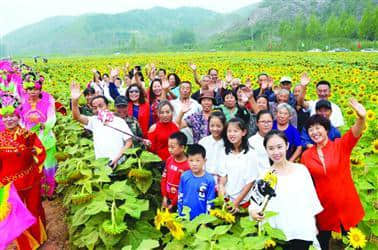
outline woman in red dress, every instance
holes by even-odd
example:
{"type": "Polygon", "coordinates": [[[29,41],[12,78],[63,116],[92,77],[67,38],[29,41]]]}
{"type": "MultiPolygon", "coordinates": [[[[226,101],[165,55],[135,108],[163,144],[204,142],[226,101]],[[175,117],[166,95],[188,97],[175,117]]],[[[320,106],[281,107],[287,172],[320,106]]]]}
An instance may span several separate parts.
{"type": "Polygon", "coordinates": [[[172,121],[173,117],[173,107],[170,102],[166,100],[162,100],[158,106],[158,113],[159,121],[151,126],[148,133],[148,139],[150,142],[150,151],[157,154],[160,158],[164,161],[170,156],[168,150],[168,139],[170,135],[179,130],[178,126],[172,121]]]}
{"type": "Polygon", "coordinates": [[[46,157],[45,149],[35,133],[30,132],[19,126],[19,114],[12,105],[4,107],[0,110],[6,130],[0,133],[0,186],[13,182],[21,199],[36,219],[36,223],[34,224],[21,235],[17,239],[18,249],[24,250],[37,249],[47,238],[45,227],[45,216],[41,201],[41,176],[43,164],[46,157]]]}
{"type": "Polygon", "coordinates": [[[340,138],[333,141],[329,140],[327,132],[330,128],[330,121],[322,116],[316,115],[310,117],[305,127],[310,137],[316,145],[303,153],[301,161],[309,170],[313,179],[319,199],[324,209],[321,213],[317,215],[317,224],[319,231],[318,239],[321,246],[322,250],[328,250],[331,231],[340,232],[348,231],[351,227],[355,227],[362,219],[364,215],[364,211],[360,200],[352,179],[350,165],[350,156],[352,151],[362,134],[365,124],[366,111],[364,107],[354,99],[350,99],[350,104],[357,114],[357,118],[354,125],[340,138]]]}

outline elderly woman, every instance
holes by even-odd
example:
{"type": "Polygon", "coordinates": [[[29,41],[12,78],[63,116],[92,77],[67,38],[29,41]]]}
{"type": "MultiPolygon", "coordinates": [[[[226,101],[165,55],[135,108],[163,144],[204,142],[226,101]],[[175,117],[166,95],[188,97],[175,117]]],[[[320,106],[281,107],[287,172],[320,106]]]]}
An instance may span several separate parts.
{"type": "Polygon", "coordinates": [[[41,201],[41,180],[43,164],[46,157],[46,152],[41,142],[36,134],[20,127],[19,123],[20,119],[20,115],[13,105],[5,106],[3,101],[3,107],[0,111],[6,130],[0,133],[0,186],[13,182],[21,199],[29,210],[37,220],[33,225],[17,238],[17,242],[19,249],[37,249],[47,239],[45,229],[45,216],[41,201]]]}
{"type": "MultiPolygon", "coordinates": [[[[277,109],[278,105],[282,103],[286,103],[293,107],[293,106],[289,104],[290,98],[290,92],[286,89],[280,89],[277,94],[276,97],[276,102],[271,102],[269,103],[270,109],[271,110],[274,117],[275,119],[277,116],[277,109]]],[[[293,109],[290,120],[290,124],[297,128],[297,114],[295,109],[293,109]]]]}
{"type": "Polygon", "coordinates": [[[289,161],[294,162],[300,155],[302,151],[301,139],[299,132],[290,122],[291,117],[293,116],[294,110],[288,103],[282,103],[277,106],[277,114],[276,119],[273,124],[273,129],[278,130],[285,133],[289,143],[288,142],[289,147],[287,151],[287,157],[289,161]]]}
{"type": "Polygon", "coordinates": [[[319,115],[312,116],[307,122],[305,127],[310,137],[314,142],[314,146],[305,151],[302,157],[301,161],[308,168],[313,180],[321,203],[325,210],[317,216],[317,224],[320,232],[318,237],[322,250],[329,249],[329,240],[331,236],[331,231],[340,232],[355,226],[361,221],[364,215],[364,211],[360,200],[352,179],[350,167],[350,156],[352,151],[362,134],[365,124],[366,111],[364,107],[354,99],[350,99],[350,105],[358,115],[354,125],[340,138],[331,141],[328,136],[328,132],[330,128],[330,121],[319,115]]]}

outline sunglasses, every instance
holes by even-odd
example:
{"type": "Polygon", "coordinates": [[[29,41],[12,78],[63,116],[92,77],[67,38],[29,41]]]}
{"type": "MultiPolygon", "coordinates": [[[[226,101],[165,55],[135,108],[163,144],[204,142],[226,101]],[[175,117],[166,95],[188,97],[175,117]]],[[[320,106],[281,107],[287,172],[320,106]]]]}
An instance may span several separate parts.
{"type": "Polygon", "coordinates": [[[128,92],[130,93],[137,93],[141,92],[137,89],[133,89],[128,92]]]}

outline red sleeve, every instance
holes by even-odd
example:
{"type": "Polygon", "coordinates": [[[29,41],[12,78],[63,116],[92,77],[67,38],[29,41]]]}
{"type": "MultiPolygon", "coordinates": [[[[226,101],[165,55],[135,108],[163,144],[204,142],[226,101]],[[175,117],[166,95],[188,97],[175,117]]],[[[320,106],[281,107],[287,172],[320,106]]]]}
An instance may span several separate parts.
{"type": "Polygon", "coordinates": [[[350,155],[353,149],[361,137],[355,137],[353,134],[351,129],[349,129],[341,138],[340,140],[336,139],[335,142],[338,140],[338,142],[343,151],[347,154],[350,155]]]}
{"type": "MultiPolygon", "coordinates": [[[[180,163],[180,167],[182,171],[179,176],[178,175],[176,180],[175,178],[175,184],[177,184],[179,186],[180,181],[182,174],[186,171],[190,169],[190,167],[188,161],[186,161],[181,164],[180,163]]],[[[178,203],[178,193],[177,194],[177,195],[175,195],[171,202],[172,205],[174,206],[178,203]]],[[[178,189],[177,187],[177,193],[178,191],[178,189]]]]}
{"type": "Polygon", "coordinates": [[[148,132],[147,137],[147,139],[151,141],[150,151],[154,153],[156,153],[156,139],[155,141],[156,135],[156,129],[152,132],[148,132]]]}

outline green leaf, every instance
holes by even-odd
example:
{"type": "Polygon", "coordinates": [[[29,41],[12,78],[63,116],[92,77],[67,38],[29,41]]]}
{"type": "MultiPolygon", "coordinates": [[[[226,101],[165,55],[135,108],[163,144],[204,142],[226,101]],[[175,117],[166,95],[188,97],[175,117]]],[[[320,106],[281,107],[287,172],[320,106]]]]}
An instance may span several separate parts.
{"type": "Polygon", "coordinates": [[[111,201],[113,198],[120,199],[125,199],[131,196],[136,197],[137,195],[133,189],[127,184],[126,180],[124,181],[117,181],[110,185],[106,191],[107,195],[107,198],[110,198],[111,201]]]}
{"type": "Polygon", "coordinates": [[[76,212],[72,217],[72,226],[78,226],[84,224],[89,218],[91,216],[85,213],[87,208],[87,206],[85,206],[76,211],[76,212]]]}
{"type": "Polygon", "coordinates": [[[135,147],[137,148],[128,148],[125,153],[127,155],[135,155],[142,149],[139,147],[135,147]]]}
{"type": "Polygon", "coordinates": [[[247,217],[242,217],[240,220],[240,226],[243,228],[247,229],[251,229],[255,227],[257,223],[256,221],[252,220],[251,220],[249,216],[245,216],[247,217]]]}
{"type": "Polygon", "coordinates": [[[211,229],[203,225],[202,225],[198,231],[195,235],[195,237],[199,239],[204,241],[208,241],[210,242],[214,234],[214,231],[211,229]]]}
{"type": "Polygon", "coordinates": [[[132,250],[132,246],[130,245],[126,246],[125,246],[120,250],[132,250]]]}
{"type": "Polygon", "coordinates": [[[221,235],[218,239],[219,244],[218,242],[217,246],[221,249],[238,250],[243,248],[240,246],[241,239],[232,235],[228,234],[224,234],[226,235],[221,235]]]}
{"type": "Polygon", "coordinates": [[[147,200],[138,199],[131,197],[128,199],[127,199],[125,203],[121,206],[119,208],[124,210],[124,211],[132,217],[138,219],[140,218],[141,214],[143,211],[147,211],[149,208],[149,201],[147,200]]]}
{"type": "Polygon", "coordinates": [[[183,250],[184,248],[184,244],[181,242],[176,240],[172,240],[174,241],[169,242],[164,249],[165,250],[183,250]]]}
{"type": "Polygon", "coordinates": [[[135,183],[137,187],[141,192],[145,194],[149,189],[151,186],[153,182],[153,180],[152,176],[147,177],[142,179],[140,178],[135,178],[135,183]]]}
{"type": "Polygon", "coordinates": [[[140,154],[140,158],[142,162],[142,164],[157,162],[161,162],[162,161],[160,157],[152,153],[147,151],[143,151],[141,155],[140,154]]]}
{"type": "Polygon", "coordinates": [[[222,235],[227,233],[227,231],[233,226],[231,225],[223,225],[221,226],[217,226],[214,230],[214,234],[218,235],[222,235]]]}
{"type": "Polygon", "coordinates": [[[93,250],[95,245],[97,242],[99,238],[99,234],[96,230],[94,231],[93,231],[89,234],[87,234],[80,238],[84,242],[88,249],[93,250]]]}
{"type": "Polygon", "coordinates": [[[188,224],[186,227],[187,231],[190,233],[194,232],[200,224],[201,225],[211,223],[217,220],[215,217],[207,214],[202,214],[198,216],[189,223],[188,224]]]}
{"type": "Polygon", "coordinates": [[[277,215],[278,215],[278,212],[269,211],[265,211],[264,214],[264,218],[267,219],[268,219],[277,215]]]}
{"type": "Polygon", "coordinates": [[[243,239],[244,247],[246,249],[263,249],[265,245],[265,241],[270,238],[264,236],[258,236],[254,237],[248,237],[243,239]]]}
{"type": "Polygon", "coordinates": [[[271,227],[269,223],[262,224],[264,229],[268,234],[269,236],[273,238],[285,241],[286,239],[286,237],[282,230],[274,228],[271,227]]]}
{"type": "Polygon", "coordinates": [[[135,165],[138,161],[138,159],[136,158],[130,157],[122,164],[117,166],[115,170],[116,171],[124,170],[134,167],[134,163],[135,165]]]}
{"type": "Polygon", "coordinates": [[[85,212],[86,215],[93,215],[97,214],[101,212],[108,212],[109,210],[109,208],[105,200],[92,200],[89,204],[85,212]]]}
{"type": "Polygon", "coordinates": [[[153,249],[159,247],[159,242],[157,240],[153,240],[147,239],[149,240],[143,240],[137,249],[138,250],[148,250],[153,249]]]}

